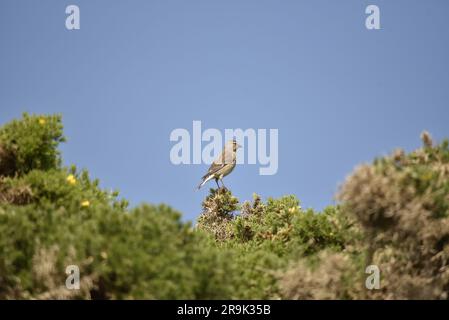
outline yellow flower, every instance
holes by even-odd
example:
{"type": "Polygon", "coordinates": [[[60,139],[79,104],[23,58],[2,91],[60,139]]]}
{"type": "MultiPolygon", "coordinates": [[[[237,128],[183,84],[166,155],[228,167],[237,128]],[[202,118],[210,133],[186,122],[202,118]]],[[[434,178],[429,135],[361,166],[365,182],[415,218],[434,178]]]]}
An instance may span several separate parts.
{"type": "Polygon", "coordinates": [[[103,259],[107,259],[108,255],[107,256],[107,252],[103,251],[100,253],[100,255],[103,259]]]}
{"type": "Polygon", "coordinates": [[[66,179],[68,183],[72,185],[76,184],[76,177],[75,179],[74,175],[70,174],[66,179]]]}
{"type": "Polygon", "coordinates": [[[301,210],[301,206],[294,206],[296,207],[292,207],[287,210],[291,213],[299,212],[301,210]]]}
{"type": "Polygon", "coordinates": [[[90,202],[87,200],[83,201],[81,203],[82,208],[83,207],[89,207],[90,206],[90,202]]]}

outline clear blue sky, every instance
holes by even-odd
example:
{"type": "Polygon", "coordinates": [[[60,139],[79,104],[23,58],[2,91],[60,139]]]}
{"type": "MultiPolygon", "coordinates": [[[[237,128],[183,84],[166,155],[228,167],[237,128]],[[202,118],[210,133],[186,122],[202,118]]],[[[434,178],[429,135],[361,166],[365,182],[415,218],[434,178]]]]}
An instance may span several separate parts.
{"type": "Polygon", "coordinates": [[[81,168],[88,168],[92,176],[100,179],[104,188],[116,188],[134,205],[144,201],[154,203],[166,202],[183,212],[186,219],[194,219],[200,212],[208,187],[196,192],[195,188],[208,165],[173,166],[169,160],[170,132],[176,128],[191,128],[193,120],[201,120],[205,128],[279,128],[279,170],[275,176],[259,176],[257,165],[241,165],[224,181],[241,200],[250,199],[254,191],[265,197],[296,194],[304,207],[322,208],[331,203],[338,186],[357,164],[388,153],[399,145],[409,150],[420,146],[419,133],[427,128],[437,141],[449,135],[449,0],[426,0],[266,1],[261,0],[117,1],[83,0],[47,1],[0,0],[0,124],[19,117],[24,110],[33,113],[62,113],[68,142],[62,147],[65,164],[75,163],[81,168]],[[365,9],[368,4],[377,4],[381,11],[381,30],[371,32],[365,28],[365,9]],[[77,4],[81,12],[81,30],[69,31],[65,28],[65,6],[77,4]]]}

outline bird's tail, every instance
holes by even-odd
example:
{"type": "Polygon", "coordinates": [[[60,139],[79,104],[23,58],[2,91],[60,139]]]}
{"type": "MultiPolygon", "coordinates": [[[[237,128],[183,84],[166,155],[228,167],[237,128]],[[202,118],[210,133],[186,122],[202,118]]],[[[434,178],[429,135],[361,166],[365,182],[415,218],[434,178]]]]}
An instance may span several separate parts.
{"type": "Polygon", "coordinates": [[[198,190],[207,182],[213,178],[213,176],[205,176],[202,181],[198,186],[197,188],[198,190]]]}
{"type": "Polygon", "coordinates": [[[205,181],[204,180],[198,185],[197,190],[199,190],[205,183],[205,181]]]}

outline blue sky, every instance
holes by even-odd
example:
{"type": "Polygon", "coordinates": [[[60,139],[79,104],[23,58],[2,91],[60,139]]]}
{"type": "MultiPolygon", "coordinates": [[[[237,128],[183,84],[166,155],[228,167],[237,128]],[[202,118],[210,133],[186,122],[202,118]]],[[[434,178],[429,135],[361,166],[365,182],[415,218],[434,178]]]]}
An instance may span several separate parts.
{"type": "Polygon", "coordinates": [[[23,111],[34,113],[62,113],[68,142],[62,146],[64,162],[88,169],[93,177],[99,178],[105,188],[117,188],[132,204],[165,202],[180,210],[187,219],[194,219],[201,212],[201,202],[209,188],[194,191],[208,165],[173,165],[170,161],[170,132],[177,128],[192,129],[192,120],[201,120],[204,128],[275,128],[279,130],[279,170],[275,176],[259,176],[257,165],[240,165],[224,182],[241,200],[250,199],[254,191],[264,197],[296,194],[304,207],[322,208],[334,202],[333,197],[338,186],[357,164],[369,161],[400,146],[410,151],[420,145],[419,134],[426,128],[438,140],[449,136],[449,2],[444,0],[420,1],[345,0],[269,1],[260,0],[118,1],[47,1],[0,0],[0,124],[20,116],[23,111]],[[81,30],[69,31],[65,28],[65,7],[71,4],[79,5],[81,15],[81,30]],[[366,30],[365,25],[365,7],[370,4],[378,4],[381,14],[381,30],[366,30]]]}

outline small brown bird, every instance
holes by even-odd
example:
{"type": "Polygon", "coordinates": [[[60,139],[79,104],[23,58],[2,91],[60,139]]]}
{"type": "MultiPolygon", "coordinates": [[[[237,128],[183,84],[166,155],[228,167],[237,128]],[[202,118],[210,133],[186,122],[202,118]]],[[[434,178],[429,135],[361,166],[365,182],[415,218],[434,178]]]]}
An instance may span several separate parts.
{"type": "Polygon", "coordinates": [[[237,149],[241,147],[235,139],[227,142],[221,154],[218,158],[214,160],[209,169],[206,175],[202,176],[202,181],[198,187],[199,190],[206,182],[212,179],[215,179],[218,188],[220,188],[218,181],[220,180],[224,188],[226,188],[222,180],[226,176],[232,172],[236,164],[236,153],[237,149]]]}

